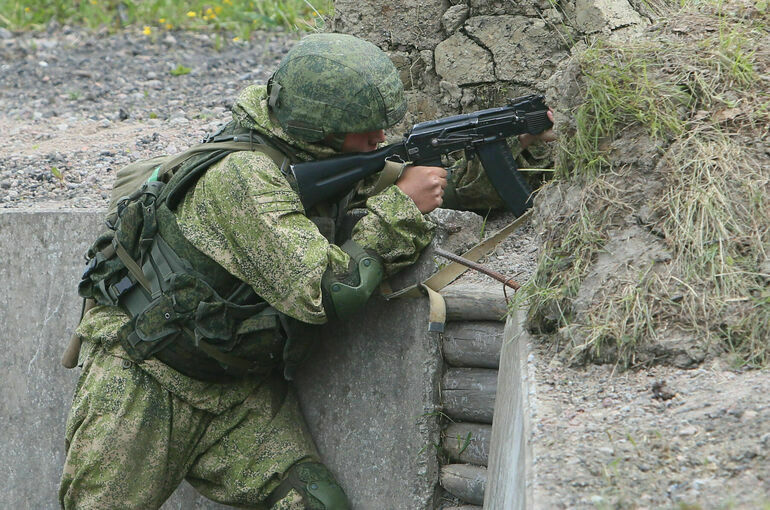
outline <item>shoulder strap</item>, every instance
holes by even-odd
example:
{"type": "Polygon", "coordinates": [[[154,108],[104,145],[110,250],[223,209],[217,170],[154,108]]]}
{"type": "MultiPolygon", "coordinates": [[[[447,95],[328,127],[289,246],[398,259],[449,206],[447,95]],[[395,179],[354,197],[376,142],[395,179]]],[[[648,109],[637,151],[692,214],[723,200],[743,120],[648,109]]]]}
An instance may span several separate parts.
{"type": "Polygon", "coordinates": [[[198,153],[225,150],[230,152],[241,151],[257,151],[265,154],[272,159],[275,164],[280,168],[288,162],[288,158],[277,150],[263,143],[258,143],[243,141],[227,141],[223,142],[215,142],[198,144],[190,148],[162,164],[158,170],[158,180],[162,180],[168,173],[172,171],[188,159],[198,153]]]}
{"type": "Polygon", "coordinates": [[[185,194],[210,167],[231,153],[238,151],[255,151],[267,155],[282,172],[290,164],[290,159],[278,150],[267,144],[264,140],[250,132],[242,136],[234,136],[230,140],[205,143],[194,146],[178,156],[173,158],[162,165],[158,172],[158,179],[164,180],[167,175],[169,184],[160,198],[160,201],[164,201],[169,209],[174,210],[181,201],[185,194]],[[207,154],[191,164],[179,175],[177,169],[191,159],[200,154],[207,154]]]}

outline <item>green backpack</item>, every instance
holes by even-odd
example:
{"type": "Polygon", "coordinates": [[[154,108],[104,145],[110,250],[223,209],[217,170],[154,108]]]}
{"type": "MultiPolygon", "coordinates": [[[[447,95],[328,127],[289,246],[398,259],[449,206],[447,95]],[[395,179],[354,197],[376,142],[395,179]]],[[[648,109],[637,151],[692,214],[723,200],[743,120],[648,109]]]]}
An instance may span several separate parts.
{"type": "MultiPolygon", "coordinates": [[[[204,380],[224,380],[252,373],[265,373],[284,360],[287,377],[302,360],[298,353],[287,352],[300,347],[285,339],[293,327],[284,317],[257,296],[249,286],[237,280],[212,261],[192,248],[175,226],[172,213],[189,188],[214,164],[235,151],[252,150],[267,154],[282,170],[289,162],[288,158],[253,132],[239,127],[231,122],[216,134],[178,155],[157,157],[128,165],[118,172],[106,220],[109,229],[96,240],[87,253],[88,264],[77,290],[89,305],[119,305],[129,313],[132,321],[121,328],[118,336],[127,353],[137,362],[155,356],[185,374],[204,380]],[[167,233],[160,237],[158,217],[162,219],[167,233]],[[175,252],[180,247],[187,250],[180,255],[175,252]]],[[[72,344],[62,360],[66,367],[77,363],[77,351],[72,344]]]]}
{"type": "MultiPolygon", "coordinates": [[[[175,155],[164,155],[132,163],[118,170],[109,201],[107,217],[107,225],[115,225],[119,203],[136,194],[145,183],[156,181],[167,182],[184,163],[192,163],[202,172],[232,152],[244,150],[258,150],[269,156],[281,169],[288,161],[282,153],[266,144],[260,137],[250,130],[238,129],[234,122],[230,122],[212,135],[207,136],[203,142],[175,155]]],[[[275,140],[270,140],[274,144],[280,144],[275,140]]],[[[196,177],[201,176],[196,171],[196,177]]]]}

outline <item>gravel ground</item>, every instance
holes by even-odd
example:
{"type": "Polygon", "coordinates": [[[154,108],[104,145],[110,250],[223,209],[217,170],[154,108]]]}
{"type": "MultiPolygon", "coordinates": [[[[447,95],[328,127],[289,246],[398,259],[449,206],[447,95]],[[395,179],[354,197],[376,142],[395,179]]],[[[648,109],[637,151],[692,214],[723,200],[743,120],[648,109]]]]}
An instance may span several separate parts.
{"type": "Polygon", "coordinates": [[[0,208],[88,207],[106,207],[115,171],[133,161],[165,153],[172,154],[198,142],[204,135],[230,119],[229,109],[239,90],[252,81],[264,81],[291,44],[293,37],[283,33],[257,33],[249,43],[235,43],[202,33],[169,33],[155,41],[143,35],[124,32],[114,35],[89,33],[66,27],[52,27],[48,32],[13,36],[7,32],[0,34],[0,131],[5,135],[0,140],[0,208]],[[190,68],[190,73],[176,76],[170,73],[179,66],[190,68]]]}
{"type": "MultiPolygon", "coordinates": [[[[250,81],[264,81],[293,40],[288,34],[256,34],[250,43],[220,42],[210,34],[180,33],[161,35],[156,42],[138,33],[94,34],[66,27],[53,27],[46,33],[15,35],[0,30],[0,139],[0,207],[33,209],[70,208],[105,208],[116,169],[136,160],[182,150],[230,119],[229,108],[238,91],[250,81]],[[189,75],[173,76],[170,71],[181,65],[191,68],[189,75]]],[[[553,499],[551,508],[766,508],[770,501],[770,469],[766,454],[770,444],[770,386],[767,371],[733,371],[724,359],[690,372],[663,366],[620,373],[611,366],[566,367],[542,347],[536,347],[531,361],[538,402],[533,419],[538,486],[553,499]]],[[[529,225],[507,239],[483,263],[524,283],[532,274],[539,242],[529,225]]],[[[510,215],[492,213],[484,229],[492,233],[511,219],[510,215]]],[[[476,280],[487,278],[470,272],[462,278],[476,280]]]]}
{"type": "Polygon", "coordinates": [[[538,509],[666,509],[689,510],[724,509],[767,510],[770,506],[770,464],[766,456],[770,445],[770,379],[766,370],[734,370],[723,358],[693,370],[683,370],[665,366],[619,372],[608,366],[567,367],[541,346],[536,346],[530,358],[530,379],[536,404],[532,414],[533,461],[536,474],[534,490],[540,497],[538,509]]]}

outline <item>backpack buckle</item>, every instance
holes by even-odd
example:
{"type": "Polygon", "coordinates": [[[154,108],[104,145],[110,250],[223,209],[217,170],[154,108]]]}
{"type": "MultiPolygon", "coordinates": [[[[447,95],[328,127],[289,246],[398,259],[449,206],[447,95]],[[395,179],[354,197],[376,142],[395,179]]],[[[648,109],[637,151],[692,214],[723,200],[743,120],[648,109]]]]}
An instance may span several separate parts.
{"type": "Polygon", "coordinates": [[[97,262],[96,257],[92,257],[94,258],[89,259],[86,265],[86,268],[83,273],[81,277],[81,280],[86,280],[95,269],[97,265],[97,262]]]}
{"type": "Polygon", "coordinates": [[[210,133],[206,134],[201,143],[208,143],[212,141],[222,133],[228,125],[229,124],[225,123],[220,126],[214,133],[210,133]]]}
{"type": "Polygon", "coordinates": [[[117,301],[120,296],[131,289],[135,286],[136,282],[132,280],[129,276],[125,276],[124,278],[109,287],[110,292],[109,293],[111,298],[117,301]]]}

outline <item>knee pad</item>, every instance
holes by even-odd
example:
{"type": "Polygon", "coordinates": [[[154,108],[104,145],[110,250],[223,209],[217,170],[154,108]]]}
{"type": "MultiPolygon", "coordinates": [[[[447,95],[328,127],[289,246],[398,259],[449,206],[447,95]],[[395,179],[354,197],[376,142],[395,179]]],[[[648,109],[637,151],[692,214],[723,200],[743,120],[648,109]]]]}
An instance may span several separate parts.
{"type": "Polygon", "coordinates": [[[306,510],[349,510],[350,508],[346,495],[330,471],[323,464],[316,462],[298,462],[287,471],[284,479],[268,498],[268,506],[272,507],[283,499],[293,489],[301,496],[306,510]]]}

